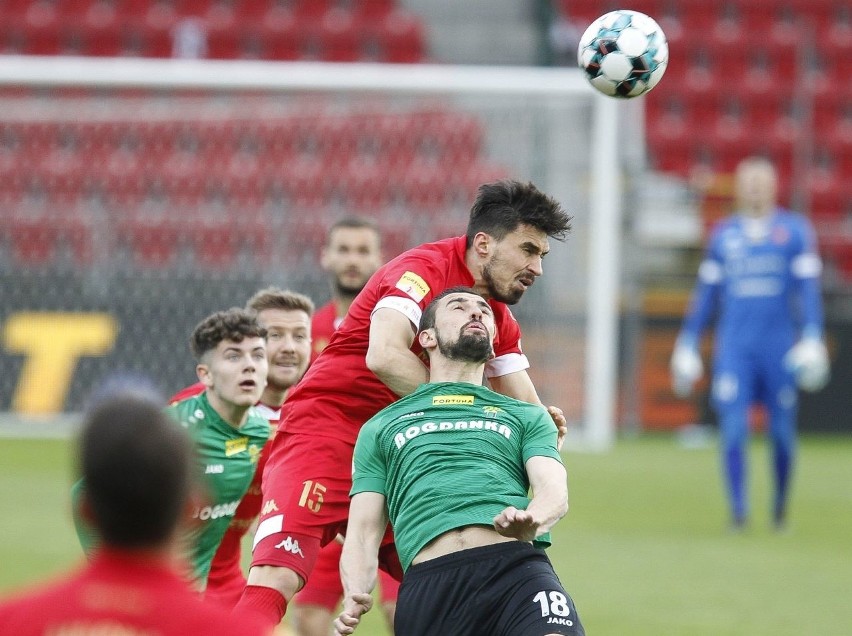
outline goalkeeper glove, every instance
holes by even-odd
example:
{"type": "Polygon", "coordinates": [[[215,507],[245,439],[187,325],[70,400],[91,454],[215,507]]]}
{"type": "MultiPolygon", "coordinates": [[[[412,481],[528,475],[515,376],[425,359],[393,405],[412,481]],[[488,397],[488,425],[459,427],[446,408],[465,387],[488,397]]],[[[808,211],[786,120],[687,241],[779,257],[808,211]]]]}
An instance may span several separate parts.
{"type": "Polygon", "coordinates": [[[811,337],[804,337],[791,348],[784,357],[784,366],[794,374],[798,386],[803,390],[810,392],[820,391],[829,381],[830,371],[829,359],[825,345],[819,338],[811,337]]]}
{"type": "Polygon", "coordinates": [[[703,375],[703,363],[696,347],[687,343],[679,337],[671,357],[670,366],[672,377],[672,386],[674,393],[680,397],[686,397],[691,393],[694,385],[703,375]]]}

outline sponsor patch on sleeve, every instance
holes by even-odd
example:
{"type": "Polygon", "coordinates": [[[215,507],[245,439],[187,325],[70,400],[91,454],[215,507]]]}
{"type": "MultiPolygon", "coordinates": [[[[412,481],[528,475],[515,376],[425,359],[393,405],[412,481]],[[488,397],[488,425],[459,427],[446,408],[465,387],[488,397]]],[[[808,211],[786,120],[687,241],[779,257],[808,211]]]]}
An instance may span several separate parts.
{"type": "Polygon", "coordinates": [[[420,302],[429,292],[430,288],[420,276],[410,271],[406,271],[394,286],[404,292],[416,302],[420,302]]]}

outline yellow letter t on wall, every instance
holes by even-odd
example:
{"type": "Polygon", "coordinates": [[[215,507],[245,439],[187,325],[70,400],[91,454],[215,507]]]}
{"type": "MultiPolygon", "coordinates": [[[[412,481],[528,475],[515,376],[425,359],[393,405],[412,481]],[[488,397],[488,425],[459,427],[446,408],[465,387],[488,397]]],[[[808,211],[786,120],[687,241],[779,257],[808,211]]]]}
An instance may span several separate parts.
{"type": "Polygon", "coordinates": [[[26,355],[20,378],[13,397],[12,409],[22,414],[36,415],[57,413],[62,410],[78,358],[82,356],[100,356],[110,351],[115,343],[118,327],[112,315],[101,313],[71,313],[23,312],[11,315],[3,329],[4,346],[9,352],[26,355]]]}

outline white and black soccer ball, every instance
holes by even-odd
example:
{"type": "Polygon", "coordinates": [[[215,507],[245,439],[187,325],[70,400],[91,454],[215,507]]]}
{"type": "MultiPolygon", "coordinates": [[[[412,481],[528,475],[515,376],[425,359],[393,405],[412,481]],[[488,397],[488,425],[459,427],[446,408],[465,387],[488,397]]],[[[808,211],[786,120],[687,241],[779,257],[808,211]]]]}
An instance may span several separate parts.
{"type": "Polygon", "coordinates": [[[668,45],[663,31],[653,19],[642,13],[629,10],[616,10],[599,17],[586,30],[580,40],[578,51],[578,62],[592,86],[606,95],[621,98],[633,98],[648,92],[658,83],[665,71],[668,60],[668,45]]]}

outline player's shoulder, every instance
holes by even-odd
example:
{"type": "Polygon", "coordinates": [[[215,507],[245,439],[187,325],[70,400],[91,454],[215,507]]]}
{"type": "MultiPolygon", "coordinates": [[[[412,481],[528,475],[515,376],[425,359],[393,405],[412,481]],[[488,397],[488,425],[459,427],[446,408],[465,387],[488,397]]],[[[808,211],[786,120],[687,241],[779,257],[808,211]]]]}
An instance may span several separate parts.
{"type": "Polygon", "coordinates": [[[436,272],[444,273],[448,272],[448,263],[457,258],[461,244],[465,237],[455,237],[419,245],[404,252],[387,263],[384,267],[385,271],[391,274],[409,269],[413,270],[418,274],[424,275],[436,272]]]}
{"type": "Polygon", "coordinates": [[[545,408],[541,405],[528,402],[509,396],[502,394],[483,386],[478,395],[483,403],[508,412],[525,419],[542,415],[549,417],[545,408]]]}
{"type": "Polygon", "coordinates": [[[200,393],[188,394],[180,399],[174,400],[170,400],[167,409],[170,414],[180,420],[187,418],[195,414],[196,410],[203,409],[203,392],[200,393]]]}
{"type": "Polygon", "coordinates": [[[205,602],[197,598],[186,598],[184,605],[184,633],[202,633],[212,636],[226,636],[237,634],[252,636],[270,633],[257,618],[249,614],[231,612],[214,604],[205,602]]]}
{"type": "Polygon", "coordinates": [[[505,303],[489,298],[488,303],[491,307],[494,314],[495,320],[499,323],[503,321],[509,321],[513,323],[517,322],[509,306],[505,303]]]}
{"type": "Polygon", "coordinates": [[[742,218],[738,215],[731,215],[718,220],[711,225],[709,229],[709,238],[710,242],[717,241],[727,234],[734,233],[742,233],[742,218]]]}
{"type": "Polygon", "coordinates": [[[319,323],[331,319],[333,320],[336,316],[337,310],[334,300],[331,300],[315,310],[312,317],[312,324],[319,323]]]}
{"type": "Polygon", "coordinates": [[[271,430],[269,417],[258,406],[254,406],[249,409],[247,418],[241,429],[246,435],[264,438],[268,438],[271,430]]]}
{"type": "Polygon", "coordinates": [[[798,211],[790,210],[783,208],[776,209],[776,222],[797,231],[810,231],[812,225],[808,217],[798,211]]]}
{"type": "Polygon", "coordinates": [[[205,388],[202,382],[197,382],[182,389],[169,398],[168,404],[171,405],[176,403],[198,395],[204,392],[205,388]]]}

